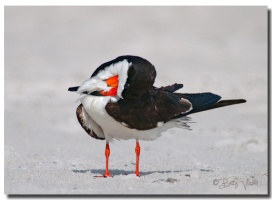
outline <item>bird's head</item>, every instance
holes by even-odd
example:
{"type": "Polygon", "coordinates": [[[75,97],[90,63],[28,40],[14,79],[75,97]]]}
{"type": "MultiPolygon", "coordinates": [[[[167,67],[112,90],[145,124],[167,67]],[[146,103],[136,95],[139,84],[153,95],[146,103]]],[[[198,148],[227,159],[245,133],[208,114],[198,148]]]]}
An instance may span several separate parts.
{"type": "Polygon", "coordinates": [[[128,55],[126,56],[120,56],[115,59],[105,63],[99,66],[94,72],[90,78],[84,82],[81,86],[68,88],[68,90],[77,92],[81,94],[85,94],[99,96],[114,96],[119,98],[128,99],[135,99],[139,98],[150,90],[153,86],[155,79],[156,75],[156,71],[153,65],[147,60],[137,56],[132,56],[128,55]]]}
{"type": "Polygon", "coordinates": [[[86,80],[81,86],[73,87],[71,87],[67,90],[77,92],[81,94],[86,94],[98,96],[117,96],[121,98],[122,98],[122,93],[126,84],[128,75],[128,70],[132,63],[129,63],[125,58],[124,60],[113,63],[109,62],[102,65],[95,70],[90,79],[86,80]]]}

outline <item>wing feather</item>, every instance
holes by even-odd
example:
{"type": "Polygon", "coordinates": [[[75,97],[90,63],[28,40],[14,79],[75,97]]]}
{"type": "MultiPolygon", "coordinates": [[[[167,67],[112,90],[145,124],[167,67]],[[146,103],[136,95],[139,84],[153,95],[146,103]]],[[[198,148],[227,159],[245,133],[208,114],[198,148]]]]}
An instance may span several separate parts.
{"type": "Polygon", "coordinates": [[[118,122],[127,124],[129,128],[141,130],[147,130],[158,127],[158,123],[161,122],[165,123],[171,120],[176,116],[182,113],[185,113],[191,110],[192,104],[187,100],[183,100],[178,96],[173,93],[165,91],[161,88],[155,89],[144,95],[138,99],[121,99],[117,102],[113,103],[108,103],[106,106],[106,110],[110,116],[111,116],[118,122]]]}

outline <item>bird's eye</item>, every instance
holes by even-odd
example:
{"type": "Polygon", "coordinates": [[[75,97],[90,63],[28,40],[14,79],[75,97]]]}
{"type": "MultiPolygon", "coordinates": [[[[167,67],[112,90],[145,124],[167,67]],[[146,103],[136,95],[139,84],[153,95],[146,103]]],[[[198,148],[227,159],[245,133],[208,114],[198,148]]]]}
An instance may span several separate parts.
{"type": "Polygon", "coordinates": [[[126,83],[124,88],[127,88],[131,85],[129,83],[126,83]]]}

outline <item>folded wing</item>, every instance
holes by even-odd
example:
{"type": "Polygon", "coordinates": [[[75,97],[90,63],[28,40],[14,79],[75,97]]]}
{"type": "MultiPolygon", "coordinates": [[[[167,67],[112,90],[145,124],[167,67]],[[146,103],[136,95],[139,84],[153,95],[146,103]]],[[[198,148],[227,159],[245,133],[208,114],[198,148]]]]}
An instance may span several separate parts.
{"type": "Polygon", "coordinates": [[[187,99],[181,98],[177,95],[171,92],[165,91],[164,88],[155,88],[147,93],[140,98],[136,99],[122,99],[115,103],[107,103],[106,110],[110,116],[111,116],[117,121],[121,123],[125,124],[130,128],[141,130],[147,130],[158,127],[158,123],[161,122],[165,123],[169,121],[180,114],[184,114],[192,109],[192,104],[187,99]]]}

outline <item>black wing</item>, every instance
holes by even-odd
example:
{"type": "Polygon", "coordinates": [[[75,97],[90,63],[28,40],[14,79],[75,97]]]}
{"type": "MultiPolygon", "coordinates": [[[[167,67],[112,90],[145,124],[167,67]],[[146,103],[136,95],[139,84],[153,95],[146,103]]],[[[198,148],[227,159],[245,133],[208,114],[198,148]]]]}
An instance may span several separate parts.
{"type": "Polygon", "coordinates": [[[174,118],[177,118],[182,117],[187,115],[195,113],[213,109],[237,104],[244,103],[247,101],[243,99],[240,99],[224,100],[218,101],[222,98],[220,96],[212,93],[204,93],[192,94],[188,94],[174,93],[177,95],[181,98],[184,98],[190,101],[193,105],[193,109],[189,112],[188,113],[179,115],[174,118]]]}
{"type": "Polygon", "coordinates": [[[173,119],[175,119],[191,114],[203,111],[236,104],[247,102],[243,99],[231,100],[226,100],[218,101],[222,98],[220,96],[212,93],[206,92],[208,93],[189,94],[173,93],[182,87],[182,84],[174,84],[174,85],[163,87],[158,89],[156,88],[144,95],[138,99],[122,99],[115,103],[111,103],[107,104],[106,109],[109,115],[113,117],[117,121],[126,123],[128,127],[140,130],[148,130],[154,128],[158,126],[158,122],[163,122],[165,123],[173,119]]]}
{"type": "Polygon", "coordinates": [[[181,98],[177,95],[164,89],[170,89],[174,90],[172,86],[170,86],[163,88],[155,88],[144,95],[140,98],[136,99],[121,99],[115,103],[107,103],[106,110],[110,116],[112,116],[116,121],[120,122],[124,122],[130,128],[141,130],[148,130],[154,128],[158,126],[158,122],[167,122],[174,118],[174,117],[187,112],[192,109],[192,105],[187,99],[181,98]]]}

